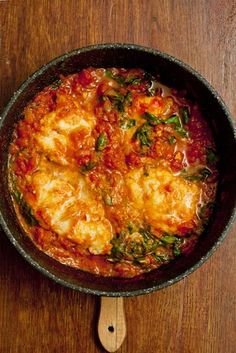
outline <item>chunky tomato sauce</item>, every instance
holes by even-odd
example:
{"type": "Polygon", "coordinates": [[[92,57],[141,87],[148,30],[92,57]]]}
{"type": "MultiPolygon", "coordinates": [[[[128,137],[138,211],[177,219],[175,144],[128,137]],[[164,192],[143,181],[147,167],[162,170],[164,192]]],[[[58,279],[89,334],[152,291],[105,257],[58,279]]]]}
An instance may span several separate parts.
{"type": "Polygon", "coordinates": [[[25,108],[17,123],[9,153],[9,183],[17,215],[26,233],[41,250],[64,264],[104,276],[132,277],[159,267],[191,251],[209,219],[214,205],[217,182],[217,153],[210,130],[197,103],[189,100],[185,92],[180,92],[162,85],[151,75],[140,69],[108,68],[88,68],[59,80],[39,93],[25,108]]]}

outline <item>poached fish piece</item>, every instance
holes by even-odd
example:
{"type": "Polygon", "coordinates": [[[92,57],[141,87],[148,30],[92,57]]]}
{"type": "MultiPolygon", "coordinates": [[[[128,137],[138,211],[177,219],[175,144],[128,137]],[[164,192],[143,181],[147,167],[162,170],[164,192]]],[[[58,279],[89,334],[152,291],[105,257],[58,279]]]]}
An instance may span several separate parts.
{"type": "Polygon", "coordinates": [[[126,179],[130,200],[134,205],[134,207],[138,208],[143,216],[153,227],[162,231],[171,233],[178,234],[180,225],[187,222],[197,222],[196,212],[198,204],[200,200],[200,189],[198,185],[189,182],[179,176],[175,176],[167,170],[161,167],[156,168],[151,168],[147,176],[144,175],[142,168],[133,170],[127,174],[126,179]]]}
{"type": "Polygon", "coordinates": [[[30,205],[36,217],[59,236],[63,236],[81,245],[83,249],[88,249],[93,254],[104,254],[108,253],[111,247],[110,241],[112,237],[112,231],[110,223],[104,216],[104,210],[100,201],[89,189],[84,178],[77,172],[64,169],[57,166],[54,170],[50,171],[46,169],[33,174],[31,182],[31,187],[33,187],[34,201],[30,205]]]}
{"type": "Polygon", "coordinates": [[[43,151],[46,156],[52,161],[60,164],[61,165],[69,165],[73,157],[74,146],[71,137],[74,133],[82,133],[84,139],[90,137],[93,128],[97,120],[89,113],[88,113],[81,108],[77,108],[70,112],[60,112],[60,110],[47,114],[41,119],[39,132],[36,133],[34,138],[36,147],[39,151],[43,151]]]}

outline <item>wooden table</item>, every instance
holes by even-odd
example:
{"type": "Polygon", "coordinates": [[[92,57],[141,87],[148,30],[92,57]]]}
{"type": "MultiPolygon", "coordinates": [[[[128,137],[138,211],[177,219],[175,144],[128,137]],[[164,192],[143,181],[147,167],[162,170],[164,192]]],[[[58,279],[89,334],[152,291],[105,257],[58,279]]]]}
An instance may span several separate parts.
{"type": "MultiPolygon", "coordinates": [[[[232,0],[224,2],[217,0],[155,0],[60,0],[0,0],[0,110],[7,103],[13,92],[25,78],[43,64],[66,51],[90,44],[105,42],[122,42],[135,43],[156,48],[171,54],[188,63],[205,76],[221,95],[230,109],[232,115],[236,116],[235,86],[236,76],[236,2],[232,0]]],[[[190,276],[173,286],[149,295],[125,299],[125,306],[128,330],[128,336],[119,352],[136,353],[236,353],[236,240],[234,227],[223,244],[207,263],[190,276]]],[[[99,298],[83,294],[61,287],[43,276],[24,261],[1,231],[0,236],[0,353],[81,353],[104,352],[98,341],[96,330],[99,306],[99,298]]]]}

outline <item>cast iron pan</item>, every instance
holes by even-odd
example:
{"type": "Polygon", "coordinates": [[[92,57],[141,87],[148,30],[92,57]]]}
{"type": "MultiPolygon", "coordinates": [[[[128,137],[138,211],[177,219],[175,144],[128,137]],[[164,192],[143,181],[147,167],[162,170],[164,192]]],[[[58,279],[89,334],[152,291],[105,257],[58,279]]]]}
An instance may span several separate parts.
{"type": "MultiPolygon", "coordinates": [[[[236,195],[236,136],[232,120],[228,111],[222,100],[216,92],[203,77],[187,65],[172,57],[156,50],[135,45],[123,44],[102,44],[78,49],[63,55],[46,64],[25,81],[17,91],[13,94],[12,98],[0,117],[0,208],[0,222],[6,234],[17,249],[26,260],[44,274],[59,283],[82,292],[111,297],[119,297],[139,295],[155,291],[179,281],[199,267],[215,250],[221,243],[234,219],[236,195]],[[90,66],[97,67],[139,67],[158,76],[160,81],[166,85],[180,89],[186,89],[192,99],[196,99],[204,111],[204,115],[211,127],[220,156],[219,168],[220,172],[220,179],[216,201],[216,207],[208,225],[192,253],[179,259],[159,269],[133,279],[104,278],[65,266],[39,251],[24,233],[17,221],[8,189],[7,172],[7,161],[8,147],[12,137],[12,132],[19,115],[28,102],[41,90],[59,78],[59,74],[68,75],[90,66]]],[[[110,328],[111,335],[113,330],[110,328]]]]}

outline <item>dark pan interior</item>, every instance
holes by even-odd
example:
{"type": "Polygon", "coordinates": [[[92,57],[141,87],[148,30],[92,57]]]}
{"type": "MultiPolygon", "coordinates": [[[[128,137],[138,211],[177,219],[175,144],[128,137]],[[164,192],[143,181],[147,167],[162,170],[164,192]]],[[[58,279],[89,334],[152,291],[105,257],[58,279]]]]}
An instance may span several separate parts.
{"type": "Polygon", "coordinates": [[[109,44],[83,48],[66,54],[44,66],[29,78],[14,94],[10,102],[1,116],[0,145],[0,192],[1,196],[0,203],[0,221],[5,232],[21,254],[33,265],[42,272],[58,282],[81,291],[100,295],[123,296],[143,294],[171,284],[189,274],[203,263],[223,240],[229,227],[233,221],[235,209],[236,189],[235,167],[236,163],[236,142],[233,124],[228,112],[219,96],[201,76],[186,65],[167,55],[154,50],[132,45],[109,44]],[[17,221],[8,190],[7,173],[7,155],[14,125],[23,108],[36,93],[59,78],[59,74],[68,75],[89,66],[100,67],[139,67],[159,76],[161,81],[170,86],[180,89],[186,89],[192,98],[198,100],[212,129],[220,156],[220,181],[217,196],[217,204],[208,226],[194,250],[190,255],[181,258],[163,268],[133,279],[118,279],[104,278],[65,266],[52,259],[37,249],[22,230],[17,221]]]}

